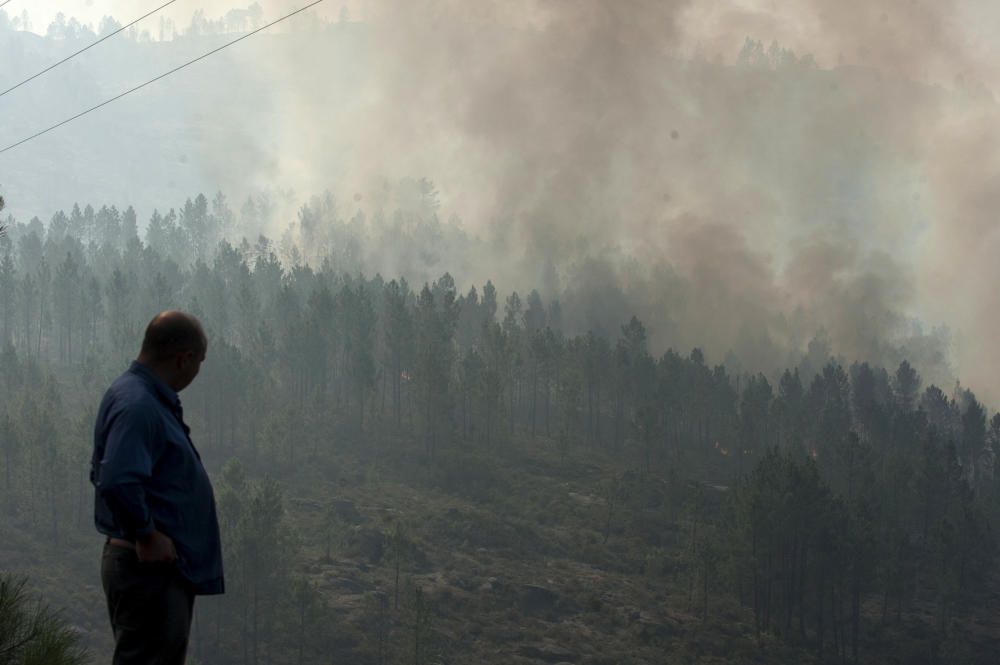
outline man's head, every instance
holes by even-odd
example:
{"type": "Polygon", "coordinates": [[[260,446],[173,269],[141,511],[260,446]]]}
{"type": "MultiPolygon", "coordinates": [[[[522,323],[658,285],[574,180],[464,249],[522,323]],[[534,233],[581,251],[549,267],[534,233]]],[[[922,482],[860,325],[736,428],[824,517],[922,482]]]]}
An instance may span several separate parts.
{"type": "Polygon", "coordinates": [[[189,385],[197,375],[207,351],[207,337],[198,319],[191,315],[180,311],[165,311],[154,317],[147,326],[138,361],[149,367],[172,388],[179,392],[189,385]]]}

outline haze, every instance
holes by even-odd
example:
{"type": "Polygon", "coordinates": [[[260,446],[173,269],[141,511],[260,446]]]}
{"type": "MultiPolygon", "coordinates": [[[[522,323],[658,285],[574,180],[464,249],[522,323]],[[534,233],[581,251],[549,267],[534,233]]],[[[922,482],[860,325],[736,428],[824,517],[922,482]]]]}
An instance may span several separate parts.
{"type": "MultiPolygon", "coordinates": [[[[204,370],[183,396],[188,424],[218,492],[230,593],[199,606],[192,646],[198,663],[535,663],[684,662],[993,664],[1000,642],[995,614],[1000,442],[1000,306],[1000,187],[1000,4],[982,1],[878,0],[724,1],[666,0],[332,0],[9,151],[3,148],[223,45],[309,1],[180,2],[0,99],[0,192],[5,202],[0,254],[0,561],[13,561],[68,616],[83,644],[101,654],[111,645],[94,571],[86,461],[97,398],[136,351],[144,324],[158,311],[179,307],[201,318],[210,341],[204,370]]],[[[0,92],[164,0],[11,1],[0,12],[0,92]]]]}
{"type": "MultiPolygon", "coordinates": [[[[1000,387],[989,368],[999,359],[992,343],[993,222],[986,210],[991,193],[996,40],[984,26],[995,25],[997,10],[980,3],[939,4],[906,1],[897,3],[796,3],[794,13],[767,3],[599,2],[511,3],[326,3],[318,15],[326,20],[365,18],[359,49],[336,51],[319,37],[278,49],[248,43],[83,121],[3,157],[6,172],[63,146],[83,145],[101,167],[81,176],[78,161],[45,159],[48,184],[43,198],[16,173],[3,179],[12,214],[48,216],[93,192],[138,208],[143,219],[192,192],[222,190],[234,200],[266,187],[292,191],[283,220],[310,196],[328,190],[370,214],[374,183],[401,177],[429,177],[440,191],[442,220],[455,216],[476,236],[495,235],[501,223],[514,253],[468,261],[486,270],[456,276],[464,283],[502,275],[513,289],[537,285],[557,296],[582,253],[611,263],[619,280],[623,259],[634,257],[641,273],[666,264],[722,302],[658,326],[664,312],[645,311],[658,347],[685,346],[708,334],[707,348],[718,357],[740,345],[734,330],[769,336],[780,349],[803,346],[820,327],[832,332],[835,350],[852,359],[904,344],[919,324],[924,333],[945,324],[954,332],[948,370],[993,396],[1000,387]],[[812,58],[810,81],[791,73],[734,75],[733,68],[747,37],[812,58]],[[849,299],[831,316],[810,312],[813,302],[849,299]],[[778,321],[798,309],[806,311],[806,326],[794,331],[778,321]],[[140,173],[115,167],[139,159],[156,170],[140,173]],[[142,135],[122,142],[122,122],[142,135]],[[728,271],[752,270],[750,280],[728,271]]],[[[16,120],[5,125],[5,141],[159,72],[178,58],[122,63],[112,44],[77,60],[89,83],[72,97],[61,93],[59,71],[8,99],[16,120]]],[[[57,10],[95,22],[109,12],[125,23],[141,11],[134,3],[41,3],[28,9],[37,33],[57,10]]],[[[183,33],[196,6],[212,19],[230,10],[223,3],[178,3],[164,12],[183,33]]],[[[273,18],[296,4],[262,3],[264,18],[273,18]]],[[[5,81],[31,69],[39,60],[5,72],[5,81]]],[[[747,359],[753,368],[774,365],[777,358],[747,359]]],[[[306,19],[274,31],[305,30],[306,19]]],[[[142,24],[157,38],[156,17],[142,24]]],[[[942,382],[949,372],[928,368],[942,382]]]]}

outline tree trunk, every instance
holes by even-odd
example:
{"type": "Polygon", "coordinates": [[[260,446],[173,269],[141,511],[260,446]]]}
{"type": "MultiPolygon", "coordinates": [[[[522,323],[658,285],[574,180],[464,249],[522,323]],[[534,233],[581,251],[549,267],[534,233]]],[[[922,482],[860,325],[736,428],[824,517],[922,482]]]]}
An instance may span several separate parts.
{"type": "Polygon", "coordinates": [[[359,412],[358,417],[359,435],[363,435],[364,431],[364,410],[365,402],[364,389],[360,387],[358,395],[359,412]]]}
{"type": "Polygon", "coordinates": [[[826,562],[824,560],[820,567],[820,572],[818,584],[818,590],[816,618],[817,652],[817,659],[822,662],[825,634],[825,621],[824,623],[825,611],[824,607],[826,592],[826,562]]]}
{"type": "Polygon", "coordinates": [[[802,546],[799,564],[798,586],[797,593],[798,618],[800,638],[804,641],[806,640],[805,613],[804,604],[804,592],[806,581],[808,547],[802,546]]]}
{"type": "Polygon", "coordinates": [[[852,659],[856,665],[859,661],[859,642],[860,620],[860,584],[856,581],[853,588],[852,609],[852,659]]]}
{"type": "Polygon", "coordinates": [[[752,529],[751,540],[751,549],[753,580],[753,604],[755,624],[755,634],[757,639],[760,640],[762,630],[761,619],[762,614],[761,599],[759,576],[759,565],[757,562],[757,536],[756,529],[752,529]]]}
{"type": "Polygon", "coordinates": [[[535,439],[536,434],[537,396],[539,377],[538,378],[539,372],[537,365],[536,365],[533,378],[531,414],[531,438],[535,439]]]}
{"type": "Polygon", "coordinates": [[[594,424],[594,417],[593,398],[594,394],[593,385],[593,378],[588,376],[588,435],[591,441],[592,445],[596,443],[594,424]]]}
{"type": "Polygon", "coordinates": [[[703,622],[707,622],[709,601],[709,566],[707,560],[704,565],[703,576],[703,609],[702,616],[703,622]]]}

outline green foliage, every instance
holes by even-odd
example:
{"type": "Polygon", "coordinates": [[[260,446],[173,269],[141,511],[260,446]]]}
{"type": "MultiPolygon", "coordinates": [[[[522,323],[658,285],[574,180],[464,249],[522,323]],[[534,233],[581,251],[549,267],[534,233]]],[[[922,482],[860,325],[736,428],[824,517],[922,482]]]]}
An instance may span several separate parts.
{"type": "Polygon", "coordinates": [[[389,613],[389,602],[385,594],[380,592],[369,592],[364,595],[369,627],[368,638],[374,655],[375,665],[384,665],[388,662],[389,646],[389,639],[391,624],[389,613]]]}
{"type": "MultiPolygon", "coordinates": [[[[86,449],[97,394],[120,372],[150,315],[166,307],[184,307],[201,316],[212,340],[201,376],[183,395],[186,417],[216,482],[230,593],[205,603],[199,642],[204,663],[293,662],[326,653],[313,634],[331,610],[318,600],[338,596],[324,585],[348,578],[393,579],[391,621],[408,624],[382,652],[430,662],[416,648],[420,615],[399,577],[422,575],[429,559],[415,544],[469,548],[484,575],[504,557],[523,557],[531,571],[583,563],[603,572],[640,573],[671,591],[675,604],[709,630],[732,613],[759,645],[783,641],[832,658],[876,657],[875,636],[904,634],[907,618],[925,611],[940,644],[956,642],[954,623],[980,609],[995,585],[992,535],[998,522],[1000,423],[970,391],[924,388],[917,370],[904,360],[894,371],[860,361],[845,368],[819,333],[801,358],[781,374],[745,374],[735,360],[714,367],[698,347],[687,353],[652,348],[659,335],[630,313],[605,330],[573,327],[594,317],[541,295],[500,294],[493,282],[459,291],[452,276],[420,273],[416,291],[404,280],[365,275],[356,239],[332,197],[319,198],[301,209],[295,232],[282,239],[223,237],[236,218],[222,197],[197,196],[175,211],[154,214],[140,240],[134,211],[77,206],[49,222],[13,223],[0,245],[0,505],[5,523],[46,543],[71,543],[89,531],[86,449]],[[312,493],[332,482],[355,488],[375,512],[405,483],[406,524],[364,524],[372,514],[341,515],[312,493]],[[438,500],[462,506],[451,518],[425,519],[413,506],[438,500]],[[295,530],[286,511],[286,497],[315,508],[295,530]],[[432,539],[424,521],[445,526],[432,539]]],[[[433,185],[414,180],[410,195],[429,218],[380,221],[392,233],[437,234],[433,185]]],[[[267,219],[268,201],[244,205],[240,222],[267,219]]],[[[358,635],[345,628],[344,653],[358,635]]]]}
{"type": "Polygon", "coordinates": [[[299,539],[289,524],[285,509],[284,491],[274,479],[249,479],[239,461],[229,461],[216,481],[217,503],[224,547],[227,595],[206,601],[230,608],[229,612],[217,612],[213,628],[217,637],[208,648],[220,657],[229,648],[226,644],[241,643],[243,656],[250,662],[258,662],[266,645],[274,641],[290,622],[295,627],[294,634],[304,633],[307,620],[318,600],[310,584],[293,572],[299,558],[299,539]]]}
{"type": "Polygon", "coordinates": [[[61,618],[44,605],[30,598],[25,579],[19,579],[0,572],[0,665],[82,665],[90,661],[86,653],[80,646],[77,634],[61,618]]]}
{"type": "Polygon", "coordinates": [[[435,665],[440,662],[438,655],[438,646],[435,642],[432,627],[432,621],[433,617],[431,605],[423,588],[415,584],[411,584],[408,594],[407,610],[411,635],[411,645],[409,657],[406,661],[414,665],[435,665]]]}
{"type": "Polygon", "coordinates": [[[405,535],[401,522],[397,520],[389,537],[389,550],[393,576],[393,605],[394,609],[398,609],[399,605],[400,591],[400,577],[401,571],[410,554],[411,546],[405,535]]]}

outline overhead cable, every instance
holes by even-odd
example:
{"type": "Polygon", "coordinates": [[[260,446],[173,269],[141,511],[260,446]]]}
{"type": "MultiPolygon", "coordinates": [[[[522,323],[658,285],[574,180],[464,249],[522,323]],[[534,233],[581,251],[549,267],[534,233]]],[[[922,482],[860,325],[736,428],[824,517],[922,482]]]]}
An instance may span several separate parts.
{"type": "Polygon", "coordinates": [[[311,3],[284,16],[254,30],[166,72],[152,79],[119,94],[60,122],[5,147],[0,150],[0,154],[4,153],[52,131],[116,101],[128,95],[146,87],[183,69],[247,38],[311,8],[326,0],[316,0],[311,3]]]}
{"type": "Polygon", "coordinates": [[[117,29],[94,42],[46,68],[27,78],[7,89],[0,92],[0,97],[5,95],[72,59],[108,39],[133,26],[144,19],[158,12],[168,6],[175,3],[178,0],[169,0],[169,1],[128,24],[117,29]]]}

